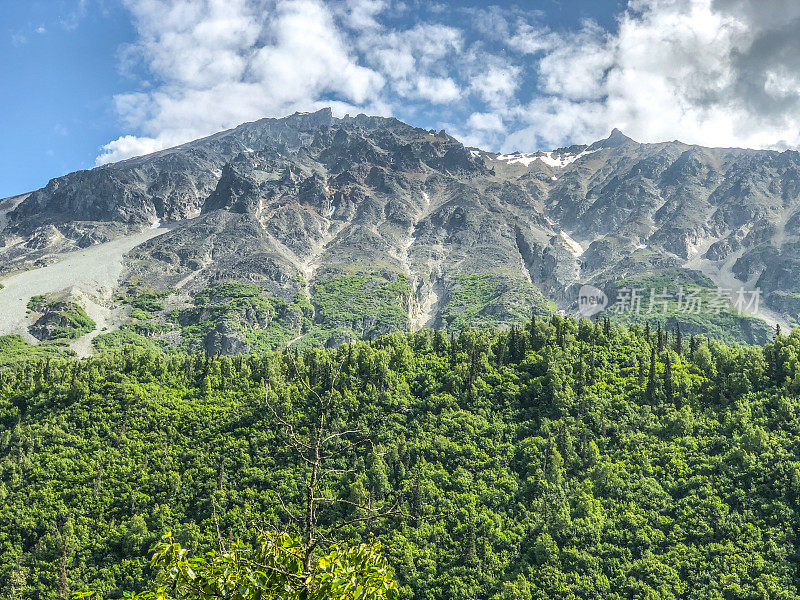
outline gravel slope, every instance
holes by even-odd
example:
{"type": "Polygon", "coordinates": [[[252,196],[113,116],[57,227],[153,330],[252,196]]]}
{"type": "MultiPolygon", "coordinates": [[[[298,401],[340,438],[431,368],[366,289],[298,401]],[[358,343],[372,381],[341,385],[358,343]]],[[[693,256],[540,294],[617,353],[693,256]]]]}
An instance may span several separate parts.
{"type": "Polygon", "coordinates": [[[27,303],[33,295],[47,294],[71,289],[87,312],[98,324],[98,330],[73,343],[73,348],[80,354],[85,355],[91,352],[91,340],[103,327],[114,328],[113,312],[108,305],[123,269],[123,259],[130,250],[148,240],[169,231],[171,227],[158,227],[64,255],[59,262],[40,268],[22,272],[0,280],[4,287],[0,291],[0,335],[19,334],[33,344],[37,340],[27,330],[29,324],[26,313],[27,303]]]}

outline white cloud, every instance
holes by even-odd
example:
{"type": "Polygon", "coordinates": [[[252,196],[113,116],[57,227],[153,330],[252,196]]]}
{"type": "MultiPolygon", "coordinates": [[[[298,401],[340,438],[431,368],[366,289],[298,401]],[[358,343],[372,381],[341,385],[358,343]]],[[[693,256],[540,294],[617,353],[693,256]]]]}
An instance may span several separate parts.
{"type": "Polygon", "coordinates": [[[345,21],[348,26],[358,30],[375,30],[381,28],[378,18],[380,14],[389,8],[389,4],[384,0],[349,0],[341,11],[345,17],[345,21]]]}
{"type": "Polygon", "coordinates": [[[633,0],[620,20],[618,32],[612,36],[589,22],[578,32],[555,36],[552,32],[523,26],[512,40],[527,51],[540,53],[538,64],[539,88],[544,94],[528,103],[522,120],[526,123],[507,139],[505,147],[560,144],[597,139],[616,126],[640,141],[680,140],[711,146],[779,147],[800,145],[800,118],[798,98],[799,60],[791,70],[784,59],[774,68],[769,68],[776,55],[764,54],[758,62],[762,82],[742,70],[741,63],[764,32],[751,15],[779,11],[781,2],[763,2],[695,0],[633,0]],[[761,96],[755,104],[749,101],[746,83],[757,83],[757,91],[749,90],[750,95],[761,96]],[[763,111],[773,101],[782,101],[781,110],[763,111]],[[761,6],[749,16],[742,5],[761,6]],[[720,4],[735,5],[736,10],[721,10],[720,4]]]}
{"type": "Polygon", "coordinates": [[[562,39],[556,34],[548,30],[541,27],[537,27],[520,19],[517,24],[515,31],[506,41],[507,45],[513,49],[526,54],[534,54],[543,51],[549,50],[562,43],[562,39]]]}
{"type": "Polygon", "coordinates": [[[390,89],[400,98],[427,100],[435,104],[451,102],[461,97],[461,88],[454,78],[458,75],[454,67],[463,48],[462,32],[453,27],[439,24],[424,23],[404,30],[387,30],[381,27],[374,27],[358,36],[356,43],[366,63],[386,77],[390,89]]]}
{"type": "Polygon", "coordinates": [[[98,164],[104,164],[117,161],[158,151],[164,148],[163,143],[157,139],[127,135],[119,138],[106,144],[102,147],[103,151],[102,157],[104,160],[98,160],[98,164]]]}
{"type": "Polygon", "coordinates": [[[281,115],[317,107],[325,96],[336,100],[322,104],[372,106],[379,109],[378,92],[383,85],[383,78],[379,73],[359,65],[327,6],[317,0],[279,0],[275,2],[257,2],[248,0],[129,0],[127,5],[133,14],[140,40],[127,53],[143,62],[157,83],[152,90],[118,95],[115,99],[116,108],[126,126],[141,133],[141,137],[128,135],[106,145],[96,163],[103,164],[162,147],[167,147],[268,115],[281,115]]]}
{"type": "Polygon", "coordinates": [[[603,138],[615,125],[639,141],[681,140],[708,145],[764,147],[800,147],[800,4],[779,0],[630,0],[613,34],[588,21],[571,31],[554,31],[541,24],[546,16],[513,9],[442,11],[431,5],[413,5],[387,0],[127,0],[139,38],[121,54],[124,61],[145,69],[147,76],[140,89],[115,96],[115,106],[129,134],[105,145],[98,164],[173,145],[251,120],[332,105],[336,113],[364,112],[405,117],[417,125],[445,127],[468,143],[506,151],[545,149],[603,138]]]}
{"type": "Polygon", "coordinates": [[[491,64],[472,78],[470,83],[472,90],[476,92],[482,100],[495,107],[506,105],[515,94],[519,87],[521,68],[513,65],[491,64]]]}
{"type": "Polygon", "coordinates": [[[466,127],[483,132],[490,132],[494,133],[501,132],[505,132],[506,130],[503,120],[499,115],[492,113],[474,113],[469,116],[466,127]]]}
{"type": "Polygon", "coordinates": [[[298,0],[280,4],[268,30],[273,43],[255,51],[250,64],[250,77],[259,82],[263,82],[276,103],[291,104],[301,100],[314,98],[325,92],[333,92],[356,104],[362,104],[375,95],[383,85],[383,79],[378,73],[357,64],[350,53],[327,8],[318,2],[307,0],[298,0]]]}

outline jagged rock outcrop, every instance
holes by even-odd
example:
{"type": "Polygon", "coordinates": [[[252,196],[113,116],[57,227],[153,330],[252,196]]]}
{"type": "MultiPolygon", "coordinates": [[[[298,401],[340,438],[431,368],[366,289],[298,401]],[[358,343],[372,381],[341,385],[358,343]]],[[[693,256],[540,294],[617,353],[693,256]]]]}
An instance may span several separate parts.
{"type": "MultiPolygon", "coordinates": [[[[123,280],[148,281],[157,289],[177,287],[188,294],[228,280],[254,284],[289,303],[305,296],[315,308],[317,325],[334,313],[323,302],[345,303],[349,295],[382,288],[374,283],[391,271],[399,283],[387,284],[387,303],[404,314],[404,326],[463,324],[473,313],[506,325],[533,311],[547,312],[547,298],[566,310],[575,305],[575,286],[586,282],[601,286],[621,279],[682,269],[702,271],[714,282],[762,287],[766,304],[788,321],[797,318],[795,294],[800,294],[797,248],[800,243],[800,163],[799,153],[705,148],[674,142],[641,145],[615,129],[607,139],[548,152],[499,154],[468,148],[446,133],[416,128],[394,119],[364,116],[333,118],[330,109],[278,119],[264,119],[172,149],[55,179],[2,215],[0,274],[26,267],[65,251],[104,241],[157,223],[173,223],[171,230],[131,251],[123,280]],[[352,288],[370,273],[373,287],[352,288]],[[336,293],[319,283],[338,280],[336,293]],[[475,312],[463,311],[463,302],[476,304],[475,312]]],[[[379,303],[357,307],[364,319],[397,324],[397,315],[379,303]]],[[[245,346],[222,330],[209,333],[207,346],[221,352],[245,346]]]]}

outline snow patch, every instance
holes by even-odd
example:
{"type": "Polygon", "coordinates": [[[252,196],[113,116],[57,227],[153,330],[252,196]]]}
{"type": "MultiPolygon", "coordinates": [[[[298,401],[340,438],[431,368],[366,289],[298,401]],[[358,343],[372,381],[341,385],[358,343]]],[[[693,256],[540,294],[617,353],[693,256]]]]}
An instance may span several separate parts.
{"type": "Polygon", "coordinates": [[[423,198],[424,198],[427,205],[430,205],[431,201],[429,196],[427,192],[423,191],[422,194],[423,198]]]}
{"type": "Polygon", "coordinates": [[[161,221],[157,219],[150,225],[151,230],[152,229],[158,229],[160,226],[161,228],[161,221]]]}
{"type": "Polygon", "coordinates": [[[636,246],[637,251],[638,250],[642,250],[647,248],[647,245],[642,243],[641,243],[636,246]]]}
{"type": "Polygon", "coordinates": [[[508,164],[522,164],[527,167],[536,160],[539,160],[550,167],[559,168],[563,168],[581,158],[600,150],[596,149],[594,150],[585,150],[576,154],[560,153],[550,152],[548,153],[540,151],[535,153],[525,153],[501,154],[495,157],[498,160],[508,162],[508,164]]]}

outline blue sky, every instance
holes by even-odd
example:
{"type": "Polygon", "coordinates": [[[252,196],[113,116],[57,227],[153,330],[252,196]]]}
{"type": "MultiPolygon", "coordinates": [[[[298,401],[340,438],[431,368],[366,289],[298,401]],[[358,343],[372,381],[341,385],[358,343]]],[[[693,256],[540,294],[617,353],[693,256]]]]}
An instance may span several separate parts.
{"type": "Polygon", "coordinates": [[[93,166],[100,146],[121,134],[120,124],[113,108],[113,94],[132,86],[130,79],[120,74],[116,52],[119,45],[133,40],[136,36],[128,13],[121,5],[110,6],[102,10],[82,8],[78,2],[0,0],[3,18],[0,22],[0,87],[0,198],[42,186],[51,177],[78,169],[93,166]]]}
{"type": "Polygon", "coordinates": [[[54,176],[181,143],[250,120],[332,105],[337,114],[362,112],[395,116],[415,125],[445,129],[468,143],[496,151],[547,149],[603,138],[615,126],[642,142],[677,138],[694,143],[792,149],[800,144],[800,44],[795,33],[800,22],[800,4],[778,0],[550,0],[502,3],[363,0],[0,0],[3,18],[0,22],[0,198],[40,187],[54,176]]]}

